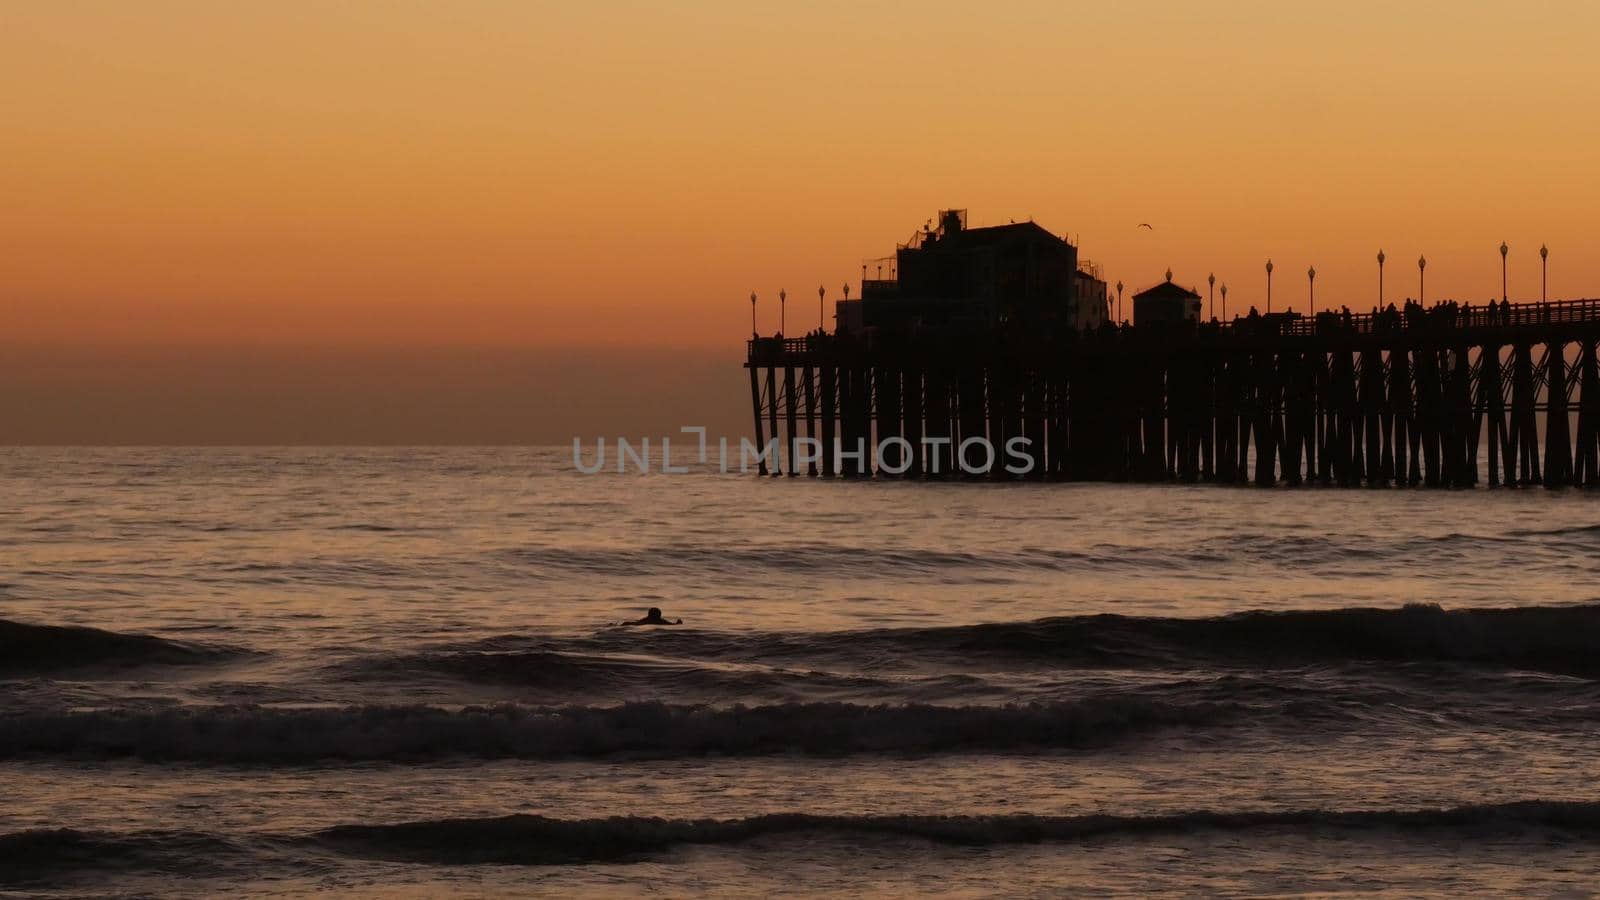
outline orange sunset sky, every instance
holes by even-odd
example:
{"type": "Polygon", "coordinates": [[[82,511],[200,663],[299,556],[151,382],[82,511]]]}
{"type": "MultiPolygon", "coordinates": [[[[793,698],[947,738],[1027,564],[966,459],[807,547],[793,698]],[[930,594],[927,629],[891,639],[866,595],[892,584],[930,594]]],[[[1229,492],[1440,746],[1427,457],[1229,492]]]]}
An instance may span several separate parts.
{"type": "Polygon", "coordinates": [[[1306,266],[1316,265],[1318,301],[1367,309],[1376,299],[1376,250],[1388,251],[1390,298],[1416,292],[1416,256],[1428,255],[1428,296],[1480,302],[1499,294],[1499,241],[1510,241],[1512,296],[1538,298],[1538,245],[1549,243],[1552,297],[1600,296],[1600,53],[1600,6],[1591,2],[1505,3],[1066,2],[558,3],[500,0],[346,3],[91,2],[10,0],[0,7],[0,352],[0,443],[562,442],[577,434],[657,433],[683,423],[740,430],[747,415],[739,359],[749,328],[749,291],[762,293],[762,331],[776,330],[778,288],[791,291],[791,333],[816,324],[816,286],[835,294],[866,257],[887,254],[940,206],[966,206],[975,225],[1034,217],[1133,288],[1155,282],[1170,265],[1177,281],[1202,286],[1208,271],[1230,284],[1230,308],[1263,302],[1265,258],[1274,258],[1276,304],[1303,306],[1306,266]]]}

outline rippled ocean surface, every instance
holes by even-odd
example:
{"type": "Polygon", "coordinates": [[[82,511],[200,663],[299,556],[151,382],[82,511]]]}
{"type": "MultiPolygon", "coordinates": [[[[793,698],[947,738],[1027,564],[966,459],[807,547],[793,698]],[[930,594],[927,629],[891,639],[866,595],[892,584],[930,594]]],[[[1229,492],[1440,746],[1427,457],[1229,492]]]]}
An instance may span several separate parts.
{"type": "Polygon", "coordinates": [[[818,481],[718,474],[580,475],[568,448],[538,449],[0,449],[0,894],[41,895],[549,894],[1013,894],[1387,892],[1399,895],[1590,890],[1600,869],[1600,497],[1579,492],[1355,490],[818,481]],[[653,605],[685,623],[671,628],[612,628],[653,605]]]}

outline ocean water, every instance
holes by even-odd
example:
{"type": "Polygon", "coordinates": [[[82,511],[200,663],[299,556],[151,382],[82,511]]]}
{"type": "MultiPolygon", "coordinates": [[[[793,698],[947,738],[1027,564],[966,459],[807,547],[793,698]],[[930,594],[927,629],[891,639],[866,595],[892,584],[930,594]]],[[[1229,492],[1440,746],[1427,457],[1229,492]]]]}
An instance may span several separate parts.
{"type": "Polygon", "coordinates": [[[906,895],[1385,892],[1406,896],[1587,891],[1600,870],[1600,586],[1600,497],[1582,492],[1350,490],[1088,485],[853,483],[714,474],[580,475],[568,449],[0,449],[0,895],[496,895],[906,895]],[[685,622],[670,628],[612,628],[652,605],[685,622]]]}

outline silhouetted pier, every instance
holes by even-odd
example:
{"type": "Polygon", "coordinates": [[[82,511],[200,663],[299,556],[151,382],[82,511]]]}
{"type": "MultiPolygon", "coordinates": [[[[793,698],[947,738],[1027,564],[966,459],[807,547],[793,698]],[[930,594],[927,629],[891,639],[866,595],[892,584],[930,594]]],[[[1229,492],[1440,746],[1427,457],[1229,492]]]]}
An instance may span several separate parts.
{"type": "Polygon", "coordinates": [[[1022,478],[1056,480],[1473,487],[1486,468],[1487,485],[1600,486],[1600,300],[1425,310],[1419,316],[1323,314],[1314,319],[1266,317],[1158,328],[1111,327],[1049,334],[928,331],[881,334],[818,334],[790,339],[757,337],[749,342],[747,360],[758,446],[775,439],[780,451],[762,471],[773,475],[1022,478]]]}

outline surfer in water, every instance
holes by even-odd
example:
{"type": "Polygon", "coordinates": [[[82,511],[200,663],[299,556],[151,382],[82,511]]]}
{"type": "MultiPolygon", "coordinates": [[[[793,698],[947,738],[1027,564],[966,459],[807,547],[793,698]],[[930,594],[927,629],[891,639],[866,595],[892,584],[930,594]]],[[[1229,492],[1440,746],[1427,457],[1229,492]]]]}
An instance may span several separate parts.
{"type": "Polygon", "coordinates": [[[642,619],[619,623],[623,626],[646,625],[659,625],[663,626],[680,625],[684,622],[681,618],[674,621],[665,619],[659,607],[650,607],[642,619]]]}

